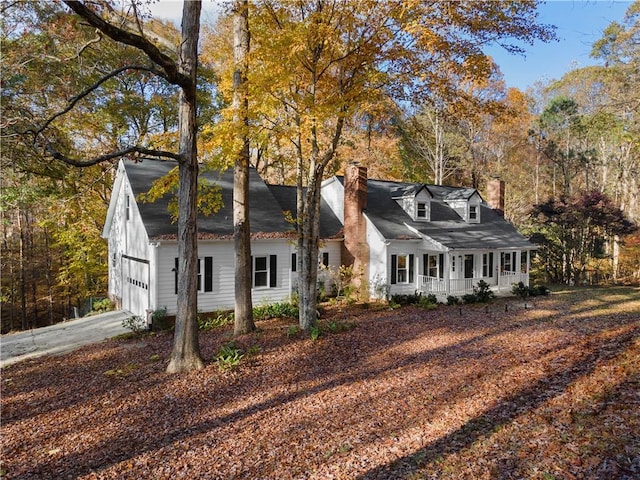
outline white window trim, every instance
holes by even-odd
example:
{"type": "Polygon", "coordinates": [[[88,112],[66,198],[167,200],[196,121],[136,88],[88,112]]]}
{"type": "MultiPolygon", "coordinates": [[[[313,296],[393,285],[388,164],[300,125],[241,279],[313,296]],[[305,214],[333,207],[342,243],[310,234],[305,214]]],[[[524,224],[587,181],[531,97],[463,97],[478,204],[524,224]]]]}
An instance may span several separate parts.
{"type": "Polygon", "coordinates": [[[269,286],[270,272],[270,259],[269,255],[257,255],[253,257],[253,263],[252,286],[255,289],[266,289],[270,288],[269,286]],[[264,272],[266,275],[266,281],[265,285],[256,285],[256,276],[260,271],[260,273],[264,272]],[[266,266],[266,270],[257,270],[256,266],[258,259],[265,259],[266,266]]]}
{"type": "Polygon", "coordinates": [[[204,293],[204,267],[203,258],[198,258],[197,271],[197,292],[200,293],[204,293]]]}
{"type": "Polygon", "coordinates": [[[426,276],[433,278],[441,279],[440,274],[440,254],[429,254],[427,261],[427,269],[426,276]],[[435,265],[431,267],[431,258],[435,259],[435,265]],[[435,268],[436,275],[432,275],[431,269],[435,268]]]}
{"type": "Polygon", "coordinates": [[[427,201],[416,201],[415,206],[415,215],[414,220],[418,222],[428,222],[431,214],[431,204],[427,201]],[[424,216],[420,216],[419,211],[420,213],[420,205],[424,205],[424,216]]]}
{"type": "Polygon", "coordinates": [[[467,213],[467,222],[470,223],[480,223],[480,205],[475,203],[471,204],[468,204],[467,213]],[[476,209],[475,210],[475,218],[471,217],[472,208],[476,209]]]}
{"type": "Polygon", "coordinates": [[[409,262],[410,262],[410,258],[409,254],[398,254],[396,258],[396,284],[409,284],[409,271],[410,267],[409,262]],[[404,258],[405,262],[405,267],[401,270],[405,272],[405,277],[404,281],[400,281],[400,270],[401,272],[400,263],[400,258],[404,258]]]}
{"type": "Polygon", "coordinates": [[[125,198],[125,220],[128,221],[131,219],[131,208],[130,195],[126,193],[125,198]]]}

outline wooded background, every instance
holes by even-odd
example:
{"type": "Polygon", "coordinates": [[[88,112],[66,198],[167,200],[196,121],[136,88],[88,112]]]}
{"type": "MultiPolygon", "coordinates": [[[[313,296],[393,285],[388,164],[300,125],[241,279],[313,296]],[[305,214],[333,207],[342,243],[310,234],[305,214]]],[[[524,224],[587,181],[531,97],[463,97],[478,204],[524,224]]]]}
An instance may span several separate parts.
{"type": "MultiPolygon", "coordinates": [[[[498,67],[486,56],[453,68],[456,51],[439,50],[451,60],[447,79],[456,88],[432,88],[424,96],[399,100],[390,80],[345,120],[336,154],[324,174],[339,173],[346,162],[357,161],[369,169],[369,177],[476,187],[483,194],[488,179],[498,177],[506,182],[505,217],[542,246],[536,260],[536,282],[545,283],[640,282],[640,235],[633,227],[640,222],[640,2],[632,3],[623,22],[609,25],[591,53],[602,65],[575,69],[559,80],[540,82],[526,92],[506,86],[498,67]],[[469,73],[482,68],[482,76],[469,73]]],[[[101,237],[117,160],[85,168],[72,167],[51,159],[27,132],[46,128],[46,139],[79,155],[91,156],[137,143],[160,149],[175,148],[177,140],[177,89],[144,72],[147,61],[137,50],[117,44],[85,25],[67,9],[54,2],[9,2],[2,5],[1,202],[2,227],[1,332],[50,324],[73,316],[74,307],[85,313],[92,308],[91,300],[106,297],[107,271],[106,242],[101,237]],[[104,80],[105,74],[133,65],[142,67],[104,80]],[[101,82],[86,98],[78,94],[101,82]]],[[[297,145],[290,140],[290,109],[267,94],[267,83],[284,85],[285,68],[278,69],[275,62],[289,54],[300,33],[293,28],[274,40],[267,25],[275,15],[257,3],[250,23],[255,57],[264,68],[250,71],[252,117],[251,162],[269,182],[295,184],[297,145]]],[[[199,73],[199,158],[214,169],[228,166],[222,153],[224,114],[231,100],[232,41],[230,16],[222,13],[215,24],[202,26],[199,73]]],[[[173,25],[145,16],[143,2],[125,18],[141,21],[146,34],[172,50],[181,36],[173,25]]],[[[553,35],[543,29],[531,32],[532,37],[550,40],[553,35]]]]}

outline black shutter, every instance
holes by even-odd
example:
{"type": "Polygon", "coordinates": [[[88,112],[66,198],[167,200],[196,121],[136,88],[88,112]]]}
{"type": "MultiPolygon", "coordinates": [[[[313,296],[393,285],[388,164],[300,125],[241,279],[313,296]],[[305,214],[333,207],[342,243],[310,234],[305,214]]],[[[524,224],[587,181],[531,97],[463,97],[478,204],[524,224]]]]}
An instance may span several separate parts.
{"type": "Polygon", "coordinates": [[[179,266],[178,263],[178,259],[179,258],[175,257],[174,266],[174,292],[177,296],[178,290],[178,270],[179,266]]]}
{"type": "Polygon", "coordinates": [[[213,292],[213,257],[204,257],[204,292],[213,292]]]}
{"type": "Polygon", "coordinates": [[[409,258],[409,283],[413,283],[414,281],[414,276],[415,262],[414,255],[410,253],[409,258]]]}
{"type": "Polygon", "coordinates": [[[269,274],[270,276],[269,285],[272,289],[273,288],[277,286],[277,255],[270,255],[270,263],[269,274]]]}
{"type": "Polygon", "coordinates": [[[202,259],[198,258],[197,265],[197,290],[198,292],[202,291],[202,279],[201,264],[201,260],[202,259]]]}
{"type": "Polygon", "coordinates": [[[391,284],[395,284],[397,283],[396,279],[397,271],[396,273],[397,267],[397,255],[391,255],[391,284]]]}
{"type": "Polygon", "coordinates": [[[326,267],[330,266],[329,265],[329,253],[327,252],[323,252],[322,257],[322,264],[326,267]]]}
{"type": "Polygon", "coordinates": [[[292,253],[291,256],[291,270],[292,272],[296,272],[297,270],[297,257],[296,253],[292,253]]]}
{"type": "Polygon", "coordinates": [[[251,279],[251,283],[252,287],[255,286],[254,271],[254,267],[253,256],[250,256],[250,265],[251,279]]]}
{"type": "Polygon", "coordinates": [[[439,254],[439,278],[442,279],[444,278],[444,254],[439,254]]]}
{"type": "Polygon", "coordinates": [[[423,254],[423,274],[424,276],[428,276],[429,275],[428,260],[428,254],[423,254]]]}

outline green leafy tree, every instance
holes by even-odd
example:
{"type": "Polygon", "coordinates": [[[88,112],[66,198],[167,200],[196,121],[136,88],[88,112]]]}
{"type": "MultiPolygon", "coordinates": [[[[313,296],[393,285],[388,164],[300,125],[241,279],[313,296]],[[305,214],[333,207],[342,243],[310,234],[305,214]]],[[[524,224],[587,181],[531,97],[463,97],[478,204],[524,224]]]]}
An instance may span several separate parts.
{"type": "Polygon", "coordinates": [[[561,195],[570,195],[574,186],[574,177],[579,172],[586,171],[594,153],[585,143],[586,135],[584,116],[580,113],[578,104],[573,99],[561,96],[553,99],[542,113],[539,119],[540,128],[544,139],[543,153],[560,170],[561,184],[561,195]]]}
{"type": "Polygon", "coordinates": [[[532,211],[532,218],[538,230],[532,239],[541,246],[539,253],[546,270],[550,275],[552,281],[579,284],[585,281],[585,272],[590,260],[611,255],[607,251],[614,236],[623,236],[634,232],[637,227],[625,217],[624,213],[605,195],[595,190],[557,199],[552,198],[545,202],[534,207],[532,211]]]}

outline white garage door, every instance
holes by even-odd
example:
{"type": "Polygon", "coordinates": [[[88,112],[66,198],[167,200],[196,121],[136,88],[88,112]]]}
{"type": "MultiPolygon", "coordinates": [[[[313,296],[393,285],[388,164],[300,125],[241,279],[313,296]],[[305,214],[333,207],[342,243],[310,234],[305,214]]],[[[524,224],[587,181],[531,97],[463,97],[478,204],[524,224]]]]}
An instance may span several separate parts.
{"type": "Polygon", "coordinates": [[[149,261],[128,256],[123,254],[122,258],[123,286],[123,308],[128,311],[141,317],[146,320],[146,311],[149,306],[149,261]]]}

